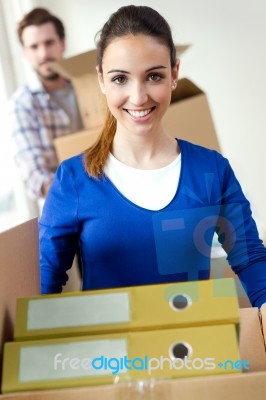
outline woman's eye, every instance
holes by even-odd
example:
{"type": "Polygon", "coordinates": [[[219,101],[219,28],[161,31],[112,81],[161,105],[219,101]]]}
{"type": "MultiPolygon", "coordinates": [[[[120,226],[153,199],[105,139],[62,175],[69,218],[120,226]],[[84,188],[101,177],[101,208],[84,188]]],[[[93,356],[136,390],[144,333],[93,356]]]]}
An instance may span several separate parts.
{"type": "Polygon", "coordinates": [[[148,78],[149,80],[155,82],[159,82],[162,78],[162,76],[156,73],[152,73],[154,74],[150,74],[148,78]]]}
{"type": "Polygon", "coordinates": [[[121,85],[125,83],[127,79],[126,78],[125,76],[117,76],[113,78],[112,81],[113,82],[114,82],[119,85],[121,85]]]}

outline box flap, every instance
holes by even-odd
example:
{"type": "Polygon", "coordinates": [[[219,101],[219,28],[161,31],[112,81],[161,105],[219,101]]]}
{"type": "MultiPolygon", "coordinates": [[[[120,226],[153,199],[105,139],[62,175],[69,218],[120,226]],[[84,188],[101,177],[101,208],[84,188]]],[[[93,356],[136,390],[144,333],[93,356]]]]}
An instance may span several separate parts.
{"type": "Polygon", "coordinates": [[[188,50],[191,46],[191,44],[179,44],[174,47],[176,47],[177,57],[179,57],[188,50]]]}
{"type": "Polygon", "coordinates": [[[240,353],[241,359],[249,362],[249,367],[251,372],[262,371],[266,371],[266,356],[263,337],[258,308],[241,308],[240,311],[240,353]]]}
{"type": "Polygon", "coordinates": [[[38,231],[38,225],[37,218],[35,218],[0,234],[0,252],[1,256],[0,279],[0,379],[1,377],[2,356],[3,344],[5,341],[9,341],[13,339],[13,326],[15,318],[16,304],[17,297],[36,295],[40,293],[39,262],[38,231]]]}
{"type": "Polygon", "coordinates": [[[178,80],[177,88],[172,94],[171,104],[163,118],[163,124],[166,131],[171,136],[184,139],[196,144],[220,151],[221,151],[206,94],[197,86],[192,82],[186,78],[178,80]]]}
{"type": "Polygon", "coordinates": [[[95,129],[91,129],[82,131],[69,135],[59,137],[54,140],[54,144],[59,162],[61,162],[66,159],[76,155],[84,151],[92,145],[93,145],[99,136],[101,129],[96,127],[95,129]]]}
{"type": "Polygon", "coordinates": [[[264,334],[264,340],[265,350],[266,352],[266,303],[264,303],[261,308],[260,310],[260,314],[262,326],[263,336],[264,334]]]}
{"type": "Polygon", "coordinates": [[[193,82],[186,78],[183,78],[178,80],[177,87],[172,93],[172,95],[171,104],[182,100],[182,101],[191,97],[204,93],[200,88],[193,83],[193,82]]]}
{"type": "Polygon", "coordinates": [[[85,52],[75,56],[59,61],[52,64],[53,69],[59,73],[66,78],[71,79],[76,77],[80,77],[86,74],[96,74],[96,50],[92,50],[85,52]]]}
{"type": "Polygon", "coordinates": [[[66,78],[71,80],[75,90],[83,123],[85,128],[93,128],[101,125],[104,120],[106,109],[104,96],[101,93],[96,72],[96,50],[92,50],[73,57],[54,63],[52,68],[66,78]]]}

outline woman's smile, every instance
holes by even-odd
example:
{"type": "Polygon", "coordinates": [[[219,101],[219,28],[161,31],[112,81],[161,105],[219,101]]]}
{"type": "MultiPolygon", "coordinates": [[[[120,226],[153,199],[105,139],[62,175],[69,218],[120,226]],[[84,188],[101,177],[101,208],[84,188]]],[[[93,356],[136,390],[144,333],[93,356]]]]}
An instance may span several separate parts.
{"type": "Polygon", "coordinates": [[[126,111],[132,118],[132,119],[138,122],[143,122],[147,121],[150,117],[152,113],[155,109],[156,108],[155,106],[147,109],[138,110],[126,109],[123,110],[126,111]]]}

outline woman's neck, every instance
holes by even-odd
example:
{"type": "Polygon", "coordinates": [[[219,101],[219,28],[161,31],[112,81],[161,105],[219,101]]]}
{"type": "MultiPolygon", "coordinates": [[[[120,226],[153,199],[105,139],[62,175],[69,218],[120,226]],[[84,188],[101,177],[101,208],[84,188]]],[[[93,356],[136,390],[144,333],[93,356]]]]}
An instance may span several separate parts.
{"type": "Polygon", "coordinates": [[[124,135],[117,132],[114,138],[112,149],[112,153],[118,160],[127,165],[135,168],[146,169],[154,169],[161,168],[171,163],[176,158],[179,153],[178,143],[175,139],[169,136],[164,133],[153,137],[141,137],[124,135]]]}

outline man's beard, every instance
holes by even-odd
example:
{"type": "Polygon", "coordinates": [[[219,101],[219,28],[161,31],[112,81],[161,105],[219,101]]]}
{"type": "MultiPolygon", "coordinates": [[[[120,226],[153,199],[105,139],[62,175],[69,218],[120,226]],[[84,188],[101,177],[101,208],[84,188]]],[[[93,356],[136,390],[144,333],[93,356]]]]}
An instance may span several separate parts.
{"type": "MultiPolygon", "coordinates": [[[[56,72],[49,68],[46,74],[44,74],[37,68],[36,67],[36,72],[40,79],[46,81],[55,81],[59,79],[60,77],[60,75],[56,72]]],[[[54,62],[56,60],[51,59],[46,61],[50,62],[54,62]]]]}
{"type": "Polygon", "coordinates": [[[55,81],[59,79],[60,77],[60,75],[58,73],[52,72],[50,74],[46,75],[41,74],[38,70],[37,73],[40,79],[46,81],[55,81]]]}

